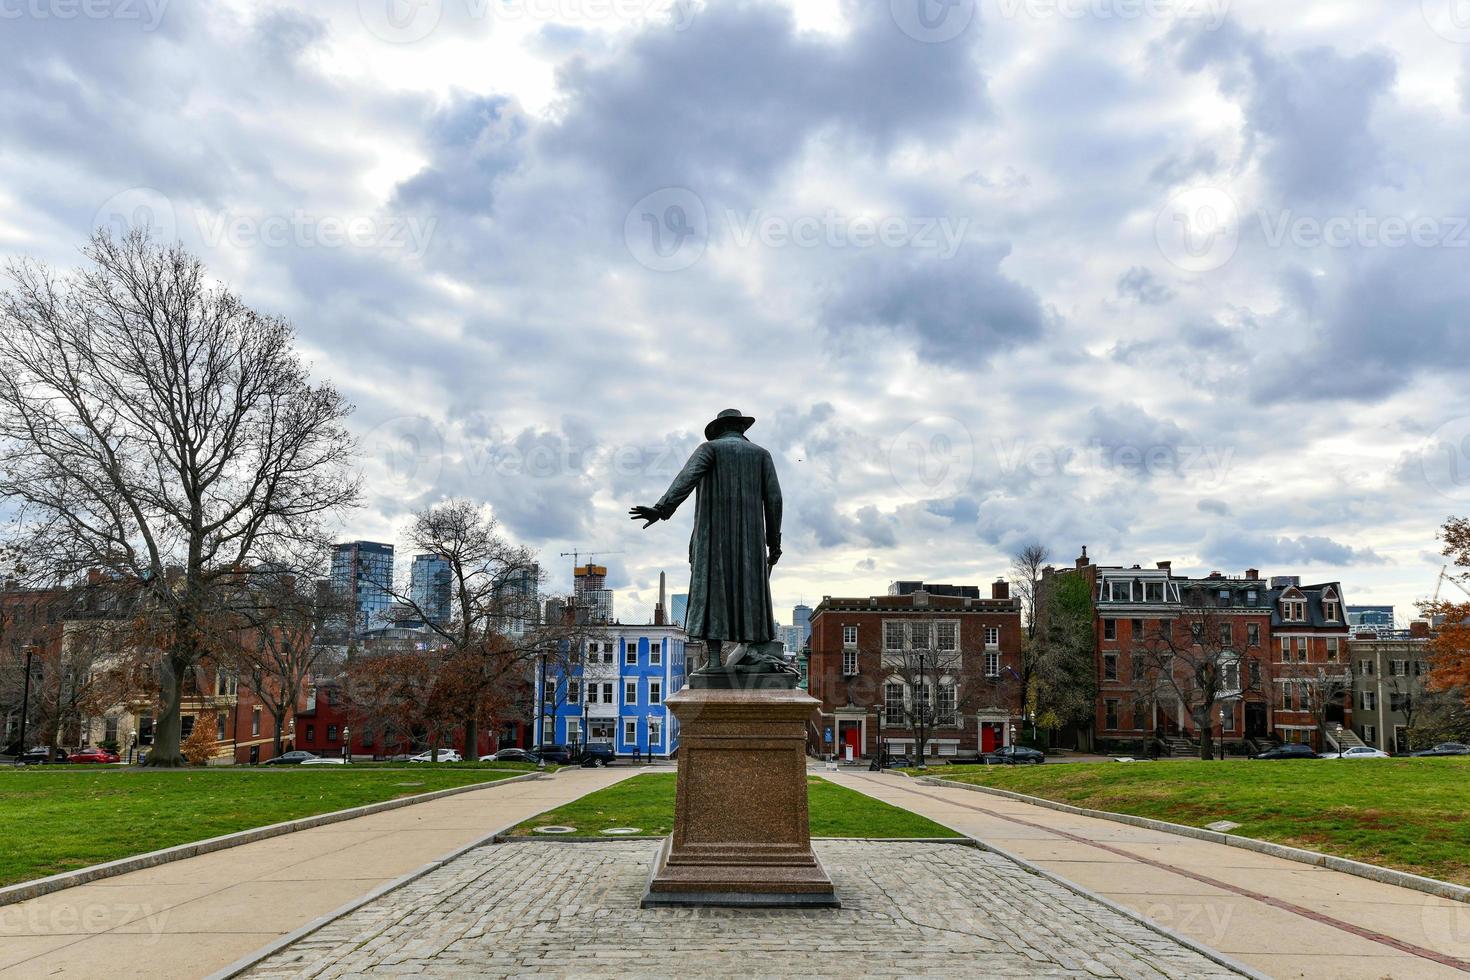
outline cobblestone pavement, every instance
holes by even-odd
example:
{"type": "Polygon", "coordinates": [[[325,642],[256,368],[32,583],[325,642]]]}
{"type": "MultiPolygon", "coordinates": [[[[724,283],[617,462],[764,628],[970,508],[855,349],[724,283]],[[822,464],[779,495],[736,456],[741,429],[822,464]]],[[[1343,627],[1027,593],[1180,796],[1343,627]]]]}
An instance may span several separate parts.
{"type": "Polygon", "coordinates": [[[535,974],[566,976],[938,976],[1135,978],[1236,976],[1216,963],[1112,910],[1077,895],[993,853],[957,844],[825,841],[815,845],[845,904],[841,910],[640,909],[639,904],[658,845],[652,841],[515,843],[480,848],[342,918],[259,964],[245,976],[259,978],[377,976],[507,976],[535,974]]]}

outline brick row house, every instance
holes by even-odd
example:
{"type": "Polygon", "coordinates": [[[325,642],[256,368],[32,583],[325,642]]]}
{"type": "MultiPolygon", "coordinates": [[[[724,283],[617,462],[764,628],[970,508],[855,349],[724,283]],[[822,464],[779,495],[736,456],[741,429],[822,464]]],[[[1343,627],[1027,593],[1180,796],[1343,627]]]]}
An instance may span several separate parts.
{"type": "Polygon", "coordinates": [[[1098,693],[1093,731],[1100,747],[1142,752],[1157,748],[1181,755],[1193,753],[1203,723],[1232,752],[1256,751],[1276,741],[1303,742],[1322,750],[1359,744],[1352,726],[1352,673],[1348,659],[1349,626],[1340,582],[1304,586],[1296,576],[1264,579],[1256,568],[1235,576],[1214,572],[1200,578],[1175,574],[1169,561],[1151,568],[1097,565],[1088,559],[1085,547],[1074,568],[1044,570],[1043,578],[1077,574],[1087,581],[1093,600],[1098,693]]]}
{"type": "Polygon", "coordinates": [[[1354,676],[1353,717],[1355,732],[1365,744],[1388,752],[1407,751],[1410,747],[1407,735],[1421,701],[1430,669],[1431,623],[1421,620],[1411,623],[1407,631],[1387,627],[1353,627],[1348,646],[1354,676]]]}
{"type": "Polygon", "coordinates": [[[853,598],[825,597],[812,613],[807,691],[821,703],[809,731],[809,748],[815,753],[832,753],[851,759],[874,756],[882,744],[889,753],[915,755],[922,732],[925,756],[941,759],[970,756],[1009,744],[1023,713],[1018,669],[1022,630],[1020,605],[1003,579],[992,586],[990,598],[981,598],[977,587],[925,585],[917,582],[896,583],[888,595],[853,598]]]}

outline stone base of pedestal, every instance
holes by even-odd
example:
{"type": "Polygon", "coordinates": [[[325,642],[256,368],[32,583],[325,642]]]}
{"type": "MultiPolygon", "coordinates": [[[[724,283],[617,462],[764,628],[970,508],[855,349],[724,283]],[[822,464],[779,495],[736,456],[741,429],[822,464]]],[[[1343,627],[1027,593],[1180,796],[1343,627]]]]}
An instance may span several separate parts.
{"type": "Polygon", "coordinates": [[[660,854],[642,905],[704,905],[778,907],[840,907],[834,888],[810,846],[806,781],[805,728],[818,702],[802,692],[794,690],[683,690],[666,701],[681,726],[674,830],[660,854]]]}

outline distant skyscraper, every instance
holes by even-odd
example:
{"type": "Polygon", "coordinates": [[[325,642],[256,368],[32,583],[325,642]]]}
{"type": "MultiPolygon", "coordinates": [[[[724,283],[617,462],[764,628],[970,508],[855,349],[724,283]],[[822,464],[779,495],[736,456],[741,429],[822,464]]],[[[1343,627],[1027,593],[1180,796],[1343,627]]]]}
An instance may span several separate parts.
{"type": "Polygon", "coordinates": [[[539,621],[541,613],[539,564],[533,563],[508,573],[499,593],[500,612],[505,618],[505,630],[512,635],[524,634],[539,621]]]}
{"type": "Polygon", "coordinates": [[[672,625],[684,626],[687,615],[688,599],[688,594],[684,593],[671,595],[669,620],[672,625]]]}
{"type": "Polygon", "coordinates": [[[1348,622],[1352,626],[1358,626],[1384,628],[1393,628],[1395,624],[1395,608],[1391,605],[1359,605],[1347,607],[1348,622]]]}
{"type": "Polygon", "coordinates": [[[346,640],[356,640],[364,631],[386,625],[386,619],[393,604],[391,589],[394,571],[394,545],[363,541],[338,544],[333,551],[330,578],[333,589],[349,603],[351,613],[345,625],[346,640]]]}
{"type": "Polygon", "coordinates": [[[795,649],[799,651],[806,645],[810,638],[811,631],[810,626],[811,608],[803,604],[798,604],[793,609],[792,617],[793,625],[798,631],[798,635],[795,649]]]}
{"type": "Polygon", "coordinates": [[[574,567],[574,593],[580,607],[587,609],[591,622],[609,623],[613,621],[613,592],[605,587],[607,567],[590,564],[574,567]]]}
{"type": "Polygon", "coordinates": [[[430,554],[415,555],[411,569],[410,598],[427,622],[443,625],[451,619],[451,572],[449,562],[442,557],[430,554]]]}

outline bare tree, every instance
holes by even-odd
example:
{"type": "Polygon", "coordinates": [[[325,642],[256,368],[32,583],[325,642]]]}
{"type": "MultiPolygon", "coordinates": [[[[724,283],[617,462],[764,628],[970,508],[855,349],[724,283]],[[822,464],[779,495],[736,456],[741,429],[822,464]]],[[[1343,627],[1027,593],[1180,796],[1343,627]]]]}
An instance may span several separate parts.
{"type": "Polygon", "coordinates": [[[887,711],[886,683],[900,683],[904,694],[899,700],[900,724],[913,732],[915,743],[915,765],[925,767],[926,745],[938,730],[956,728],[961,717],[981,706],[1012,708],[1016,678],[1002,672],[998,665],[994,673],[985,669],[983,649],[966,647],[959,624],[932,624],[913,621],[908,624],[906,641],[900,649],[885,645],[882,662],[885,676],[884,723],[891,726],[895,721],[887,711]],[[953,626],[953,635],[939,635],[938,630],[953,626]]]}
{"type": "Polygon", "coordinates": [[[1201,760],[1214,758],[1213,724],[1218,703],[1235,699],[1258,683],[1259,671],[1250,669],[1248,657],[1241,652],[1244,638],[1235,635],[1237,623],[1213,607],[1185,608],[1177,618],[1160,620],[1133,650],[1135,696],[1158,703],[1180,706],[1197,728],[1201,760]]]}
{"type": "Polygon", "coordinates": [[[91,264],[66,277],[26,260],[8,265],[12,288],[0,300],[0,497],[17,509],[20,534],[60,577],[94,566],[143,588],[161,647],[160,708],[150,765],[180,766],[180,709],[185,678],[203,655],[218,652],[225,640],[213,631],[228,621],[228,605],[239,597],[238,578],[256,567],[301,567],[322,543],[321,520],[357,500],[358,487],[345,471],[355,447],[342,424],[350,409],[331,386],[313,383],[294,346],[294,331],[285,320],[253,311],[226,288],[209,284],[202,263],[179,246],[157,247],[139,230],[115,241],[99,230],[82,251],[91,264]]]}
{"type": "Polygon", "coordinates": [[[1022,605],[1024,628],[1019,651],[1017,680],[1022,694],[1022,709],[1034,718],[1038,707],[1035,686],[1040,660],[1044,657],[1047,648],[1043,637],[1039,637],[1038,602],[1042,587],[1043,570],[1049,561],[1049,553],[1045,546],[1036,541],[1023,546],[1012,556],[1011,571],[1011,583],[1022,605]]]}

